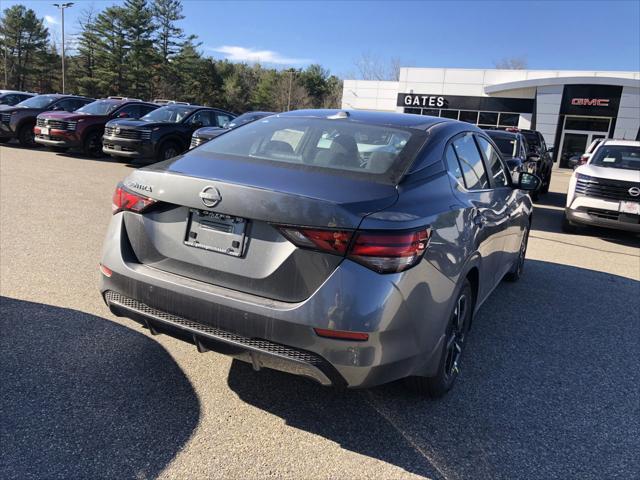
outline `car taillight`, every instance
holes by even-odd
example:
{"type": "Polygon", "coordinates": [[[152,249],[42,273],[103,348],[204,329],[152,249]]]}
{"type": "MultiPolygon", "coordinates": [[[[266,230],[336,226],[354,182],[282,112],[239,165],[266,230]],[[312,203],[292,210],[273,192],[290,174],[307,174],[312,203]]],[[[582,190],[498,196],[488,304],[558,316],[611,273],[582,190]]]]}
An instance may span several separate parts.
{"type": "Polygon", "coordinates": [[[329,338],[346,340],[359,341],[364,341],[368,340],[369,336],[367,333],[336,330],[316,328],[314,328],[314,332],[319,336],[329,338]]]}
{"type": "Polygon", "coordinates": [[[124,188],[124,187],[120,182],[117,186],[113,196],[112,208],[113,214],[123,211],[130,211],[138,213],[142,212],[152,205],[156,203],[156,200],[136,194],[124,188]]]}
{"type": "Polygon", "coordinates": [[[418,263],[424,255],[430,238],[430,228],[426,227],[419,230],[405,231],[358,231],[354,232],[282,226],[278,228],[286,238],[298,247],[313,249],[346,257],[363,265],[379,273],[396,273],[409,269],[418,263]]]}

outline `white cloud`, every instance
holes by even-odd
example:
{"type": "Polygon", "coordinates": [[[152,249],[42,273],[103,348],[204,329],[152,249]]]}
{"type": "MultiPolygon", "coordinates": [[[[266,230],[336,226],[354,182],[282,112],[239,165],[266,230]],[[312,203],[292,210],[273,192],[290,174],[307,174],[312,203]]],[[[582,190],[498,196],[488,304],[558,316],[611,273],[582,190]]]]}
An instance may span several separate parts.
{"type": "Polygon", "coordinates": [[[286,57],[276,52],[269,50],[259,50],[238,46],[224,46],[209,48],[207,49],[224,55],[226,59],[235,62],[261,63],[288,65],[311,63],[309,59],[295,58],[286,57]]]}
{"type": "Polygon", "coordinates": [[[49,25],[56,25],[59,23],[57,19],[54,17],[50,15],[45,15],[44,17],[45,23],[47,23],[49,25]]]}

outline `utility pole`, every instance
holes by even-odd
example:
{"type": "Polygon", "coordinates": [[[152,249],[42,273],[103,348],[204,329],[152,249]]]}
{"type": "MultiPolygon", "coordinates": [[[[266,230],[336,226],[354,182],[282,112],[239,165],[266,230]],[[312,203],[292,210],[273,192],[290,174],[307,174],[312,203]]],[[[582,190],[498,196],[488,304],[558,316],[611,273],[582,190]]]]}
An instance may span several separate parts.
{"type": "Polygon", "coordinates": [[[65,31],[64,29],[65,25],[64,14],[64,10],[74,5],[73,1],[66,3],[60,3],[62,4],[54,3],[53,5],[61,10],[61,18],[62,40],[62,93],[65,94],[65,35],[65,31]]]}
{"type": "Polygon", "coordinates": [[[289,70],[290,76],[289,83],[288,98],[287,111],[290,111],[291,101],[292,85],[292,81],[294,70],[293,68],[289,70]]]}

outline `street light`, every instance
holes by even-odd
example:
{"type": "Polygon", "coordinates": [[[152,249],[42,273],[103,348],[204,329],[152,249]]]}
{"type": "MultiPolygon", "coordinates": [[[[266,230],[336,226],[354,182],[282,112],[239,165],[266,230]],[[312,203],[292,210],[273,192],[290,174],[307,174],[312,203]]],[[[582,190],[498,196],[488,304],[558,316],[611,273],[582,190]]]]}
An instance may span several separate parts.
{"type": "Polygon", "coordinates": [[[54,3],[53,5],[61,10],[62,42],[62,93],[65,94],[65,38],[64,27],[65,23],[64,18],[64,10],[74,5],[73,1],[66,3],[60,3],[62,4],[54,3]]]}

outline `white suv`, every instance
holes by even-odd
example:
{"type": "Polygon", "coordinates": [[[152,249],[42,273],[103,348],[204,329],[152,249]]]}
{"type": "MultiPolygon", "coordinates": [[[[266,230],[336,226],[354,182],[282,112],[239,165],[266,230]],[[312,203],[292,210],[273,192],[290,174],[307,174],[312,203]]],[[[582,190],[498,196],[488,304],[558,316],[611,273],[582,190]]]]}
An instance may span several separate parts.
{"type": "Polygon", "coordinates": [[[587,163],[576,168],[570,181],[567,197],[563,230],[574,233],[577,224],[587,224],[636,232],[640,232],[640,141],[605,140],[594,151],[587,163]]]}

